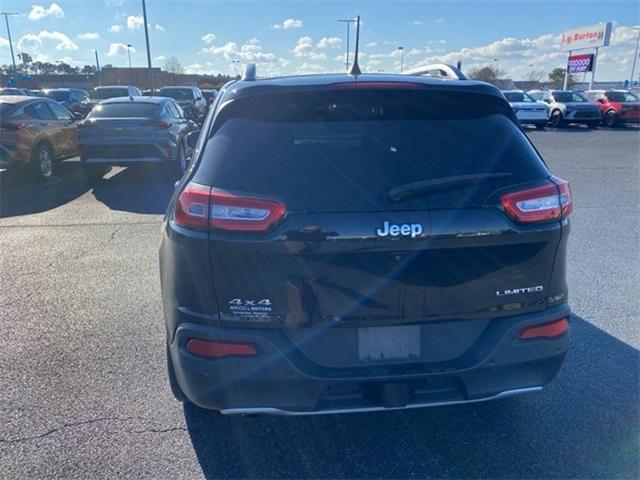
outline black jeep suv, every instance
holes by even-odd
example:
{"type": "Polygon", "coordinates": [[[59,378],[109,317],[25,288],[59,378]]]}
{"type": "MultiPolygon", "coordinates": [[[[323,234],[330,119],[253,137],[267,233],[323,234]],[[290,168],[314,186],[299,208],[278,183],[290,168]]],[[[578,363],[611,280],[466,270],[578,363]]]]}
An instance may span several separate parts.
{"type": "Polygon", "coordinates": [[[160,265],[170,383],[177,398],[225,413],[311,414],[403,408],[482,401],[540,389],[557,375],[568,347],[569,312],[565,274],[566,249],[572,200],[568,183],[553,176],[521,129],[510,107],[497,89],[485,83],[402,75],[307,75],[228,83],[217,96],[197,141],[192,163],[171,200],[163,226],[160,265]]]}

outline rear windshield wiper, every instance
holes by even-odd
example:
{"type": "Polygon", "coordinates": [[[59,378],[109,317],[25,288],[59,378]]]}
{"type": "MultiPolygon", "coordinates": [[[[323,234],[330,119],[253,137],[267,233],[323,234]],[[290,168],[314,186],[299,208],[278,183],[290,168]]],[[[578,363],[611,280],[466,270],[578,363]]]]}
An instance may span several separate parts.
{"type": "Polygon", "coordinates": [[[396,202],[411,196],[428,191],[446,187],[462,185],[467,185],[480,183],[488,179],[501,178],[507,177],[513,175],[510,173],[489,173],[487,174],[474,174],[468,175],[452,176],[414,182],[398,186],[389,191],[388,195],[391,200],[396,202]]]}

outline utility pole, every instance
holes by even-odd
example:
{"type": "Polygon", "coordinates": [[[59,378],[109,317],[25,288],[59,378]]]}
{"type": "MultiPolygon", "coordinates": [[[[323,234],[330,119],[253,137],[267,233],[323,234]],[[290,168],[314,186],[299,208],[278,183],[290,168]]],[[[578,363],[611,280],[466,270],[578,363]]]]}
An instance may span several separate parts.
{"type": "Polygon", "coordinates": [[[132,46],[131,44],[127,44],[127,49],[129,65],[129,69],[130,85],[133,86],[133,74],[132,67],[130,50],[132,46]]]}
{"type": "Polygon", "coordinates": [[[350,35],[350,30],[351,24],[356,22],[356,20],[354,19],[340,19],[336,21],[343,23],[346,23],[346,48],[345,65],[347,72],[349,69],[349,57],[350,35]]]}
{"type": "Polygon", "coordinates": [[[98,54],[97,50],[94,50],[96,63],[96,78],[99,86],[102,86],[101,80],[100,67],[99,63],[98,54]]]}
{"type": "Polygon", "coordinates": [[[404,61],[404,48],[403,46],[399,46],[398,49],[399,50],[401,51],[401,58],[400,73],[404,72],[403,71],[404,61]]]}
{"type": "Polygon", "coordinates": [[[636,44],[635,52],[632,67],[630,82],[630,86],[633,86],[634,76],[635,75],[636,61],[638,57],[638,53],[640,42],[640,28],[638,27],[634,28],[634,30],[638,30],[638,36],[636,44]]]}
{"type": "Polygon", "coordinates": [[[145,0],[142,0],[143,18],[145,33],[146,49],[148,65],[148,85],[152,95],[153,95],[154,91],[152,71],[151,55],[150,50],[149,38],[148,31],[148,26],[145,0]]]}
{"type": "Polygon", "coordinates": [[[18,75],[12,43],[12,39],[8,20],[8,16],[10,15],[14,16],[19,14],[16,12],[0,12],[1,15],[4,15],[6,24],[8,39],[9,42],[12,61],[14,74],[16,83],[16,86],[18,86],[18,75]]]}

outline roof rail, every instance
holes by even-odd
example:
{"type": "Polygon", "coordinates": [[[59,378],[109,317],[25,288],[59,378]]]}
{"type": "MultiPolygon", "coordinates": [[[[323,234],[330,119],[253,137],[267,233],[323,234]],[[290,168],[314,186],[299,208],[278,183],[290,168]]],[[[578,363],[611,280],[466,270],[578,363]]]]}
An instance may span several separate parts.
{"type": "Polygon", "coordinates": [[[406,75],[421,75],[454,80],[466,80],[467,78],[456,66],[445,63],[438,63],[419,67],[403,72],[406,75]]]}
{"type": "Polygon", "coordinates": [[[256,80],[256,64],[254,63],[247,63],[242,77],[242,80],[247,81],[252,81],[256,80]]]}

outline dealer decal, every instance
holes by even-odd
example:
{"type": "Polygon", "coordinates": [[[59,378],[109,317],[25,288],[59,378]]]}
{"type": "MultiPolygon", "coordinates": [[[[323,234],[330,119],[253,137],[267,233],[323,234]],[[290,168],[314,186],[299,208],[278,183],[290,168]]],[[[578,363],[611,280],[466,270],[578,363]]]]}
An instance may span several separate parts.
{"type": "Polygon", "coordinates": [[[229,306],[229,310],[235,314],[242,315],[249,315],[253,316],[260,315],[269,315],[272,311],[272,303],[270,299],[251,300],[247,299],[235,298],[228,302],[229,306]]]}

